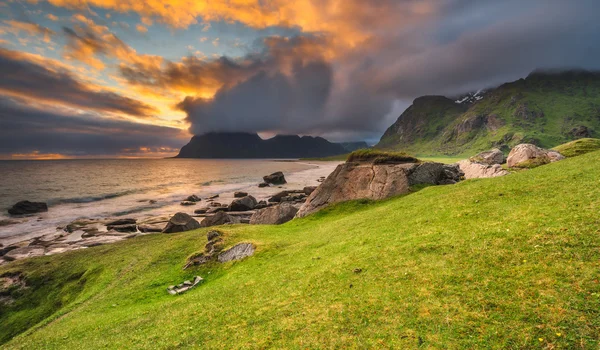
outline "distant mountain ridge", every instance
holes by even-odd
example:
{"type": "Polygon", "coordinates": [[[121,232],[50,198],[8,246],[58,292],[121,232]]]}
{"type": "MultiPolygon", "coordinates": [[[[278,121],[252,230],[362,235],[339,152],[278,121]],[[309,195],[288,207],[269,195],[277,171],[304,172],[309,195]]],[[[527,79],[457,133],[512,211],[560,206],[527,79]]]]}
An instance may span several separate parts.
{"type": "Polygon", "coordinates": [[[272,138],[264,140],[256,134],[250,133],[218,133],[215,132],[193,136],[189,143],[182,147],[176,158],[209,158],[213,159],[224,158],[301,158],[333,156],[349,152],[346,147],[352,146],[333,143],[320,137],[289,135],[278,135],[272,138]]]}
{"type": "Polygon", "coordinates": [[[408,151],[420,155],[471,155],[495,146],[506,151],[517,144],[526,142],[549,148],[581,137],[598,137],[600,132],[600,73],[580,70],[568,71],[535,71],[525,78],[492,89],[482,90],[451,99],[443,96],[425,96],[415,99],[413,103],[383,135],[376,148],[408,151]]]}

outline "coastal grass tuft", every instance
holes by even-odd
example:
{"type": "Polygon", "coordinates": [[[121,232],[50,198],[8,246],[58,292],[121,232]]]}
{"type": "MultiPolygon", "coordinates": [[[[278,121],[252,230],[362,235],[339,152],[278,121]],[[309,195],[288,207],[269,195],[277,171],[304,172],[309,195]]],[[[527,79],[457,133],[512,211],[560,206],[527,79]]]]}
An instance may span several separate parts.
{"type": "Polygon", "coordinates": [[[346,160],[348,162],[367,162],[375,164],[398,163],[415,163],[420,161],[418,159],[406,153],[402,152],[383,151],[378,149],[362,149],[351,152],[348,156],[346,160]]]}
{"type": "Polygon", "coordinates": [[[563,144],[552,149],[557,151],[566,157],[572,157],[577,156],[591,152],[595,151],[600,150],[600,139],[588,138],[584,138],[563,144]]]}
{"type": "Polygon", "coordinates": [[[0,275],[20,273],[28,286],[13,293],[14,303],[0,305],[0,338],[4,349],[169,349],[194,347],[205,349],[321,348],[550,349],[597,349],[600,345],[600,185],[600,152],[594,152],[499,178],[466,180],[455,185],[426,187],[410,194],[382,201],[353,201],[334,205],[310,216],[277,226],[239,225],[221,227],[226,248],[240,242],[252,242],[257,248],[255,255],[240,261],[181,269],[189,256],[204,249],[208,229],[172,234],[153,234],[111,244],[62,254],[16,261],[0,266],[0,275]],[[168,295],[167,286],[201,275],[205,283],[181,295],[168,295]]]}

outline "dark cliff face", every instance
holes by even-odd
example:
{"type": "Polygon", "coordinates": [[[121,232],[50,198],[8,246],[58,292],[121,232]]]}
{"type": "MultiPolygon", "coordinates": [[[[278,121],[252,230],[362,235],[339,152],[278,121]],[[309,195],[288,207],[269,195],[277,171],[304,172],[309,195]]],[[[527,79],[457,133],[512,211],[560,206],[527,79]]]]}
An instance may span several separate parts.
{"type": "Polygon", "coordinates": [[[469,155],[494,147],[507,150],[519,143],[534,143],[547,149],[580,137],[600,137],[600,73],[581,71],[537,71],[531,74],[527,78],[504,84],[496,88],[476,92],[451,99],[441,96],[426,96],[418,98],[412,104],[384,134],[375,148],[402,150],[417,154],[469,155]]]}
{"type": "Polygon", "coordinates": [[[177,158],[289,158],[322,157],[342,154],[347,151],[339,144],[332,143],[320,137],[315,137],[291,135],[278,135],[270,139],[262,140],[257,134],[243,133],[209,133],[194,136],[189,143],[182,148],[177,158]]]}

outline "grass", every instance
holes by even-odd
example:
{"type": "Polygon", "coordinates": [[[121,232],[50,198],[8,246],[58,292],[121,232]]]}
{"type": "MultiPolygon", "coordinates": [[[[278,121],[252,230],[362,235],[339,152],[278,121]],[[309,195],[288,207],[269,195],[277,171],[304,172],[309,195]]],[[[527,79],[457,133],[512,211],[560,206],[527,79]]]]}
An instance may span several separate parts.
{"type": "Polygon", "coordinates": [[[587,138],[583,138],[555,147],[554,149],[566,157],[572,157],[577,156],[598,150],[600,150],[600,139],[587,138]]]}
{"type": "Polygon", "coordinates": [[[350,153],[345,153],[345,154],[330,156],[326,157],[306,158],[302,158],[299,160],[310,161],[345,161],[347,158],[349,154],[350,153]]]}
{"type": "Polygon", "coordinates": [[[0,307],[0,338],[5,349],[154,348],[251,349],[274,348],[307,349],[327,348],[550,349],[597,349],[600,345],[600,182],[600,151],[499,178],[470,180],[455,185],[428,187],[408,195],[379,202],[359,201],[343,203],[280,226],[223,226],[227,247],[242,241],[256,244],[256,255],[236,263],[218,264],[181,270],[187,257],[202,250],[206,241],[206,229],[174,234],[156,234],[64,254],[23,260],[0,266],[0,274],[21,272],[30,286],[19,292],[16,304],[0,307]],[[180,296],[167,295],[166,287],[196,275],[206,278],[204,284],[180,296]]]}
{"type": "Polygon", "coordinates": [[[362,149],[351,152],[348,156],[346,160],[348,162],[367,162],[375,164],[398,163],[409,163],[420,162],[417,158],[411,156],[406,153],[402,152],[398,152],[384,151],[376,149],[362,149]]]}

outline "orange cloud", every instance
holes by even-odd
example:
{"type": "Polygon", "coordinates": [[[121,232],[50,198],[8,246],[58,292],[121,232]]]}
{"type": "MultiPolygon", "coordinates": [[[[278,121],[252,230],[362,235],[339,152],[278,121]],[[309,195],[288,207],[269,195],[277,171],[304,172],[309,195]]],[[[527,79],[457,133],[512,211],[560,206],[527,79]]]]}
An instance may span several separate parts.
{"type": "MultiPolygon", "coordinates": [[[[148,68],[158,68],[162,62],[162,57],[150,55],[141,55],[110,31],[108,27],[96,24],[94,21],[81,14],[76,14],[71,18],[76,23],[73,28],[63,28],[67,41],[64,51],[65,58],[77,60],[100,70],[104,69],[105,63],[100,59],[103,57],[114,57],[129,64],[134,64],[148,68]]],[[[146,28],[142,26],[143,30],[147,30],[146,28]]],[[[138,25],[138,31],[141,31],[138,25]]]]}
{"type": "Polygon", "coordinates": [[[47,14],[46,17],[47,18],[53,21],[57,21],[59,18],[56,16],[52,14],[47,14]]]}
{"type": "Polygon", "coordinates": [[[18,21],[16,20],[8,20],[4,22],[8,25],[8,28],[3,28],[7,31],[17,35],[21,32],[24,32],[31,36],[43,36],[43,40],[47,43],[51,41],[51,37],[55,34],[55,32],[47,28],[35,23],[18,21]]]}
{"type": "Polygon", "coordinates": [[[438,0],[404,1],[384,0],[378,1],[346,0],[273,0],[269,1],[253,0],[171,0],[166,3],[162,1],[148,0],[144,1],[136,0],[48,0],[52,5],[76,9],[88,6],[95,6],[120,12],[135,12],[145,21],[154,18],[175,28],[185,28],[200,22],[205,23],[204,28],[209,28],[209,22],[214,21],[240,22],[254,28],[263,28],[271,26],[299,27],[304,32],[314,32],[332,34],[339,45],[354,46],[385,28],[397,27],[435,12],[439,4],[438,0]]]}
{"type": "Polygon", "coordinates": [[[137,24],[136,26],[136,30],[141,33],[147,33],[148,29],[145,26],[141,24],[137,24]]]}

